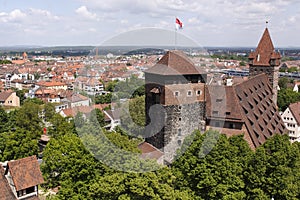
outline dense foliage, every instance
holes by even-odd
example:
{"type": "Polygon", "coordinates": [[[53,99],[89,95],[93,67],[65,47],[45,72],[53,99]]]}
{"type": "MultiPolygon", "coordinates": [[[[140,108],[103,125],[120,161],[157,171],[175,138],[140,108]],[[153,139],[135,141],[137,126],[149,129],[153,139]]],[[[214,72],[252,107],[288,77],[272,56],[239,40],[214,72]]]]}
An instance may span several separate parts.
{"type": "Polygon", "coordinates": [[[300,93],[296,92],[289,88],[285,89],[282,89],[278,91],[278,95],[277,104],[279,108],[280,111],[284,111],[291,103],[294,103],[300,101],[300,93]]]}
{"type": "Polygon", "coordinates": [[[211,58],[225,60],[237,60],[241,61],[248,62],[248,55],[242,56],[243,55],[238,55],[230,54],[232,55],[226,54],[222,55],[214,54],[216,55],[212,55],[211,58]]]}
{"type": "Polygon", "coordinates": [[[0,60],[0,65],[7,64],[11,64],[13,63],[9,60],[0,60]]]}
{"type": "Polygon", "coordinates": [[[278,85],[280,89],[287,89],[288,88],[288,84],[291,83],[293,83],[293,80],[286,77],[281,77],[283,78],[279,78],[278,85]]]}
{"type": "Polygon", "coordinates": [[[121,127],[127,132],[131,135],[140,136],[144,135],[143,134],[144,129],[145,125],[145,96],[141,96],[130,100],[128,106],[124,106],[121,112],[121,127]]]}
{"type": "MultiPolygon", "coordinates": [[[[286,136],[275,135],[255,151],[251,150],[242,135],[228,138],[213,131],[202,134],[196,130],[192,143],[184,154],[175,161],[171,167],[163,167],[154,171],[148,171],[152,166],[155,170],[155,163],[146,163],[137,158],[127,164],[132,167],[139,166],[148,170],[143,173],[127,172],[117,170],[106,164],[94,158],[98,152],[92,152],[86,151],[85,147],[89,146],[94,148],[98,148],[99,143],[95,142],[95,138],[102,139],[96,135],[88,141],[81,137],[81,141],[75,134],[66,134],[51,140],[46,149],[44,155],[45,162],[42,167],[47,182],[46,187],[61,186],[58,194],[51,198],[56,199],[250,199],[296,199],[300,199],[300,174],[299,170],[300,160],[300,145],[296,143],[291,144],[286,136]]],[[[104,132],[108,139],[119,148],[132,152],[138,152],[135,141],[120,133],[114,133],[104,132]]],[[[95,131],[88,123],[83,129],[89,128],[88,132],[95,131]]],[[[117,157],[112,158],[117,161],[123,157],[117,157]]],[[[109,145],[104,147],[109,149],[109,145]]]]}
{"type": "Polygon", "coordinates": [[[0,109],[0,116],[1,120],[0,125],[0,161],[4,161],[8,160],[17,159],[32,155],[38,155],[38,141],[43,131],[42,126],[42,121],[39,115],[40,109],[39,105],[32,102],[26,102],[22,107],[17,110],[6,113],[1,106],[0,109]]]}
{"type": "Polygon", "coordinates": [[[143,96],[145,94],[144,81],[145,80],[139,79],[135,76],[130,76],[132,77],[128,78],[124,81],[114,81],[108,82],[105,86],[105,90],[109,92],[111,92],[105,95],[99,95],[95,97],[95,103],[97,104],[102,103],[100,104],[106,103],[117,102],[121,99],[127,99],[134,98],[139,96],[143,96]]]}

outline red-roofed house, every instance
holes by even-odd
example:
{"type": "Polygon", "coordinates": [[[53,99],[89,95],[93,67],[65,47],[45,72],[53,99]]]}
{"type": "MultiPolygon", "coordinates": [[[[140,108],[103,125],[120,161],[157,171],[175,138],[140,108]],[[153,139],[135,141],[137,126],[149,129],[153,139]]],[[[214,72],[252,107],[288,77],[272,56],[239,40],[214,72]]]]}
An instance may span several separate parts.
{"type": "Polygon", "coordinates": [[[44,88],[49,89],[53,89],[57,90],[61,89],[66,90],[68,89],[68,85],[66,83],[54,81],[49,82],[47,81],[41,81],[36,84],[37,85],[44,88]]]}
{"type": "Polygon", "coordinates": [[[75,117],[78,112],[82,113],[84,116],[84,118],[88,118],[87,117],[91,112],[93,109],[93,107],[87,106],[77,106],[79,107],[68,108],[64,109],[59,112],[61,116],[66,117],[75,117]]]}
{"type": "Polygon", "coordinates": [[[15,94],[17,93],[10,90],[6,91],[4,91],[0,93],[0,105],[8,106],[13,107],[19,107],[20,105],[20,101],[19,97],[15,94]]]}
{"type": "Polygon", "coordinates": [[[39,185],[45,182],[44,181],[42,174],[40,170],[39,164],[37,159],[35,155],[30,157],[24,158],[17,160],[13,161],[9,161],[5,170],[5,176],[10,186],[13,193],[19,200],[38,199],[38,185],[39,185]]]}

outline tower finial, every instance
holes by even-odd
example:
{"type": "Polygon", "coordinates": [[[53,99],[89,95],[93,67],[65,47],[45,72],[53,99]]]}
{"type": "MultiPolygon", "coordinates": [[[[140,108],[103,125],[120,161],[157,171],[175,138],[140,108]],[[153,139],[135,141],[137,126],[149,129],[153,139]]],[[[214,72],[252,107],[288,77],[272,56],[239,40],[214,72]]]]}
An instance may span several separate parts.
{"type": "Polygon", "coordinates": [[[269,21],[267,19],[266,21],[266,28],[268,28],[268,25],[269,21]]]}

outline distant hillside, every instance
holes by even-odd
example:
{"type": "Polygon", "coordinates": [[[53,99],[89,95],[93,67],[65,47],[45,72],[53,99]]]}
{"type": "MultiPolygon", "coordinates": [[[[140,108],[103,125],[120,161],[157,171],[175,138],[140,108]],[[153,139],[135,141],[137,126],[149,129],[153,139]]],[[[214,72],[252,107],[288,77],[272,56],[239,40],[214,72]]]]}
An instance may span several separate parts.
{"type": "MultiPolygon", "coordinates": [[[[25,52],[30,56],[41,56],[39,55],[48,56],[83,56],[106,55],[110,53],[117,55],[134,55],[138,54],[155,55],[159,55],[163,54],[168,50],[174,49],[174,46],[157,46],[152,47],[134,46],[78,46],[56,46],[52,47],[30,46],[22,46],[18,46],[0,47],[0,56],[11,55],[9,56],[22,55],[23,52],[25,52]]],[[[255,49],[255,48],[248,47],[187,47],[177,47],[177,49],[182,50],[186,52],[196,52],[205,51],[209,52],[209,55],[239,55],[243,54],[248,55],[248,53],[255,49]]],[[[283,56],[292,58],[297,60],[300,59],[300,48],[280,48],[278,49],[283,56]]]]}

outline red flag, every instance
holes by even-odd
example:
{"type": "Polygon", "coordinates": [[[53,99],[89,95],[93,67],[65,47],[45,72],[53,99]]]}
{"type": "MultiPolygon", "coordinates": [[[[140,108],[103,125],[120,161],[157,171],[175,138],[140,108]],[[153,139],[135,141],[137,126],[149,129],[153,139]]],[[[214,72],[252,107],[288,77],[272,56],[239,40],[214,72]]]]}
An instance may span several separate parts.
{"type": "Polygon", "coordinates": [[[182,29],[183,28],[183,24],[177,17],[175,22],[176,24],[175,23],[176,26],[177,31],[178,29],[182,29]]]}

